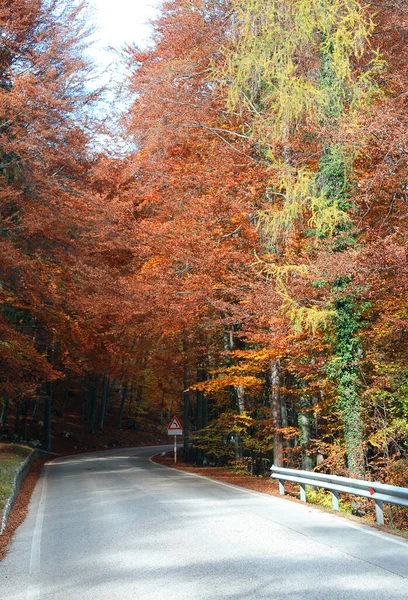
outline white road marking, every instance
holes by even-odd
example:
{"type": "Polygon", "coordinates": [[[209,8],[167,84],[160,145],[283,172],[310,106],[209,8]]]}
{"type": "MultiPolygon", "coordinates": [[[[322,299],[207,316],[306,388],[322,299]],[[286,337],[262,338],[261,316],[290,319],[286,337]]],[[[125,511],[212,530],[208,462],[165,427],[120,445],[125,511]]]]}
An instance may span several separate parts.
{"type": "Polygon", "coordinates": [[[45,464],[42,479],[42,489],[32,541],[29,571],[30,580],[27,591],[27,600],[38,600],[40,597],[40,588],[38,580],[38,576],[40,572],[41,544],[42,531],[43,525],[47,492],[47,468],[45,464]]]}
{"type": "MultiPolygon", "coordinates": [[[[260,495],[268,499],[273,498],[278,501],[288,502],[288,500],[283,497],[279,497],[241,487],[233,484],[230,484],[201,475],[188,472],[155,462],[151,456],[149,459],[155,465],[165,468],[175,470],[184,475],[191,477],[199,478],[216,483],[217,485],[241,491],[244,493],[252,495],[260,495]]],[[[354,529],[361,531],[369,535],[380,538],[392,543],[403,546],[406,549],[408,549],[408,542],[406,541],[400,540],[391,534],[383,533],[371,529],[369,525],[361,525],[350,521],[346,518],[342,519],[343,524],[354,529]]],[[[299,506],[307,506],[310,510],[319,511],[319,508],[314,505],[307,504],[299,506]]],[[[342,518],[333,513],[325,513],[336,518],[342,518]]]]}
{"type": "Polygon", "coordinates": [[[163,471],[165,467],[148,463],[149,457],[162,448],[133,451],[145,457],[145,464],[127,459],[134,468],[134,474],[123,466],[126,461],[123,450],[105,454],[107,459],[95,456],[95,462],[67,459],[71,464],[49,462],[37,486],[26,524],[16,534],[16,538],[0,569],[0,597],[5,600],[133,600],[141,598],[167,600],[170,584],[177,600],[277,599],[354,600],[407,600],[408,562],[408,545],[391,543],[388,535],[375,531],[376,539],[366,536],[367,527],[350,532],[336,516],[311,507],[247,490],[228,484],[181,472],[163,471]],[[66,506],[62,518],[55,520],[60,507],[66,506]]]}

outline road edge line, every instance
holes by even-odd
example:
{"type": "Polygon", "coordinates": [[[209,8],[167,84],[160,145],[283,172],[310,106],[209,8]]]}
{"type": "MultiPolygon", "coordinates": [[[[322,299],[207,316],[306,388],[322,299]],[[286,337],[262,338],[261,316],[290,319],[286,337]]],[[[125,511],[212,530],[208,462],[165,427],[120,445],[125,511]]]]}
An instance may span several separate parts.
{"type": "MultiPolygon", "coordinates": [[[[48,478],[48,472],[45,464],[44,469],[40,479],[42,487],[39,501],[31,548],[29,568],[29,575],[35,579],[40,571],[41,559],[41,541],[45,510],[45,506],[47,494],[48,478]]],[[[27,590],[27,600],[36,600],[40,598],[40,590],[38,582],[36,583],[29,583],[29,586],[27,590]]]]}
{"type": "MultiPolygon", "coordinates": [[[[369,525],[353,523],[347,519],[333,513],[320,510],[318,506],[307,504],[306,505],[295,503],[291,503],[302,507],[302,506],[320,513],[330,515],[336,518],[340,518],[343,523],[349,527],[359,530],[375,537],[378,537],[404,547],[408,550],[408,540],[400,539],[395,539],[393,534],[379,532],[371,529],[369,525]]],[[[152,457],[148,458],[152,463],[163,468],[172,470],[185,475],[192,477],[204,479],[215,483],[219,485],[253,495],[261,496],[266,499],[272,499],[279,501],[287,502],[290,500],[261,492],[260,492],[232,484],[227,483],[202,475],[181,470],[167,465],[163,465],[152,460],[159,453],[155,453],[152,457]]]]}

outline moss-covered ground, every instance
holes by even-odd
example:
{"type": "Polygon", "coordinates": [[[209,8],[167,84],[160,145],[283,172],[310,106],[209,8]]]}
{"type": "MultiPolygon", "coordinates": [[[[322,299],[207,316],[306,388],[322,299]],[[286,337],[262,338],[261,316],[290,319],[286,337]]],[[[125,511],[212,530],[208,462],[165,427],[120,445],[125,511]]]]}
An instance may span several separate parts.
{"type": "Polygon", "coordinates": [[[5,443],[0,443],[0,512],[2,511],[8,499],[12,492],[13,483],[17,468],[32,451],[32,448],[24,445],[5,443]]]}

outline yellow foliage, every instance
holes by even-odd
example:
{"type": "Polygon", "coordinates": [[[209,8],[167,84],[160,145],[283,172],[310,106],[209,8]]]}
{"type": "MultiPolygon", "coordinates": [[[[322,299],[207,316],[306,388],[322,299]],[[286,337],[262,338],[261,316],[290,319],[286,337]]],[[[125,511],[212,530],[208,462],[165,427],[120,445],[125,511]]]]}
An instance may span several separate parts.
{"type": "Polygon", "coordinates": [[[309,329],[313,335],[319,328],[326,328],[335,314],[334,310],[323,308],[316,306],[301,306],[297,303],[286,293],[281,295],[283,295],[282,310],[289,316],[290,320],[294,327],[295,331],[299,332],[305,329],[309,329]]]}
{"type": "Polygon", "coordinates": [[[289,128],[303,119],[310,123],[315,123],[326,117],[328,96],[322,88],[319,76],[319,64],[324,56],[330,55],[330,62],[334,77],[331,85],[337,86],[336,101],[345,106],[354,107],[363,103],[373,90],[372,77],[382,67],[380,58],[375,54],[370,68],[361,75],[355,68],[353,59],[361,57],[367,49],[370,36],[373,30],[373,23],[365,6],[358,0],[232,0],[236,15],[235,44],[233,50],[225,50],[225,64],[222,70],[221,77],[226,87],[229,108],[233,110],[242,107],[254,114],[255,119],[262,121],[261,127],[254,126],[257,138],[270,139],[282,139],[288,136],[289,128]]]}
{"type": "Polygon", "coordinates": [[[258,389],[262,387],[263,381],[254,376],[246,375],[237,375],[228,373],[218,377],[194,384],[195,385],[190,386],[189,390],[201,390],[208,393],[213,392],[218,392],[229,388],[230,387],[234,387],[243,386],[246,390],[253,389],[258,389]]]}
{"type": "Polygon", "coordinates": [[[257,260],[262,266],[262,271],[268,278],[275,279],[277,283],[277,290],[286,289],[286,284],[289,278],[298,275],[306,275],[308,272],[308,267],[304,264],[297,265],[293,264],[285,264],[281,265],[274,263],[268,263],[261,260],[257,255],[257,260]]]}
{"type": "MultiPolygon", "coordinates": [[[[291,137],[301,125],[313,133],[326,125],[330,128],[342,126],[344,130],[356,129],[359,113],[379,92],[375,77],[384,66],[381,56],[370,49],[370,37],[375,27],[363,0],[232,0],[233,15],[230,46],[224,50],[225,64],[214,73],[225,89],[227,105],[231,111],[242,110],[251,114],[251,135],[264,150],[274,172],[274,187],[270,206],[257,214],[259,228],[265,241],[266,251],[279,253],[282,262],[282,252],[293,233],[310,228],[318,239],[349,229],[350,217],[345,207],[344,198],[326,192],[318,178],[319,173],[297,166],[291,155],[291,137]],[[358,61],[364,56],[365,63],[363,69],[358,61]]],[[[307,265],[276,265],[272,259],[271,263],[262,261],[262,273],[276,282],[275,290],[282,298],[281,311],[289,317],[296,330],[307,328],[314,332],[321,327],[326,327],[334,314],[330,309],[312,305],[308,302],[304,305],[292,299],[288,289],[291,279],[307,276],[307,265]]],[[[348,162],[351,167],[356,152],[355,148],[347,150],[348,162]]],[[[327,142],[318,142],[322,153],[327,142]]]]}
{"type": "Polygon", "coordinates": [[[278,244],[283,241],[296,225],[300,223],[308,214],[308,226],[314,229],[316,236],[327,235],[332,235],[337,226],[346,224],[350,221],[347,214],[340,206],[340,201],[329,199],[319,190],[316,182],[317,174],[304,169],[294,169],[284,168],[280,176],[280,185],[275,194],[276,202],[272,208],[258,212],[258,225],[263,231],[272,245],[278,244]]]}

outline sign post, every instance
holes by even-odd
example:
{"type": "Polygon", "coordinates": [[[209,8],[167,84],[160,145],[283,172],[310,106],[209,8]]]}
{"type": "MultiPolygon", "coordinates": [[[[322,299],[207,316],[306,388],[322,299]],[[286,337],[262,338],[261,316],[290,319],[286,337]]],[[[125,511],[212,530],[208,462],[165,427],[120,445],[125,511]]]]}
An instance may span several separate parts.
{"type": "Polygon", "coordinates": [[[168,433],[169,437],[170,435],[174,436],[174,462],[176,465],[177,461],[177,436],[183,434],[183,429],[181,425],[176,416],[174,416],[168,426],[168,433]]]}

